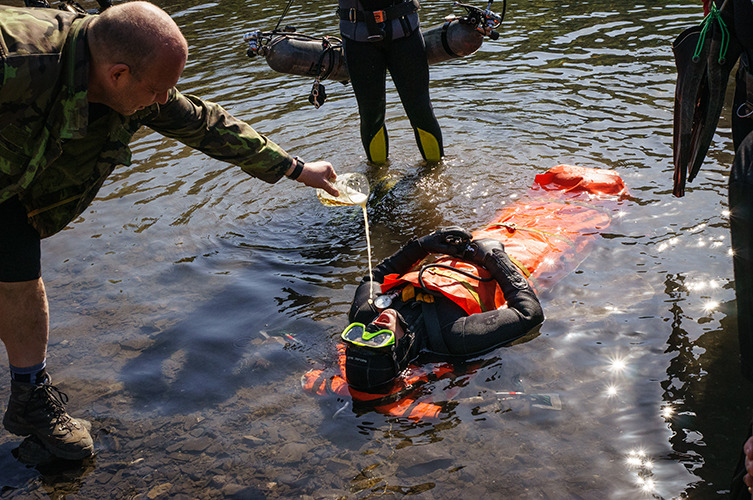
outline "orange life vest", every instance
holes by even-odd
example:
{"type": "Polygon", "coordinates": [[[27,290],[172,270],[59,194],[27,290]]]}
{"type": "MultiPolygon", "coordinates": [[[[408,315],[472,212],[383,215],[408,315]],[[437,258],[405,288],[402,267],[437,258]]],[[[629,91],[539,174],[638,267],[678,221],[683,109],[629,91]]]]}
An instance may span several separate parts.
{"type": "MultiPolygon", "coordinates": [[[[423,284],[427,288],[441,293],[464,309],[466,313],[471,314],[493,310],[504,305],[505,300],[499,285],[494,281],[480,281],[443,267],[428,267],[422,274],[423,284]]],[[[392,274],[385,276],[381,289],[385,292],[395,287],[408,283],[420,288],[419,277],[420,271],[414,271],[403,275],[392,274]]],[[[465,261],[447,257],[439,259],[435,263],[447,265],[465,271],[482,278],[487,278],[491,275],[484,268],[465,261]]]]}

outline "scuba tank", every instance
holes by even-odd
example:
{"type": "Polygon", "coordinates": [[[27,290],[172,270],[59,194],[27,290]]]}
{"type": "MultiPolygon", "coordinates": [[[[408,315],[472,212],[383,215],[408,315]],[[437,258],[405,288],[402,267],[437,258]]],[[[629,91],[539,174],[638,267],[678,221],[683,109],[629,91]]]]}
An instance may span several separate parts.
{"type": "Polygon", "coordinates": [[[250,57],[260,55],[264,57],[271,69],[280,73],[313,77],[323,80],[327,79],[345,82],[349,81],[349,76],[342,48],[342,41],[338,38],[328,37],[318,38],[294,32],[294,28],[287,27],[281,32],[266,33],[258,31],[250,33],[244,36],[244,40],[250,44],[247,53],[250,57]]]}
{"type": "Polygon", "coordinates": [[[472,25],[457,19],[447,20],[444,24],[432,28],[424,32],[423,35],[426,47],[427,59],[430,65],[473,54],[479,49],[485,36],[472,25]]]}
{"type": "MultiPolygon", "coordinates": [[[[350,79],[343,51],[342,39],[334,37],[316,37],[295,32],[295,27],[287,26],[283,29],[264,32],[256,31],[246,34],[243,38],[248,44],[247,56],[263,56],[272,70],[285,74],[314,77],[315,81],[309,100],[317,107],[324,101],[323,88],[320,82],[327,79],[347,83],[350,79]]],[[[485,35],[496,41],[500,34],[496,31],[504,18],[507,0],[503,0],[503,9],[501,15],[490,11],[492,0],[485,10],[466,4],[454,3],[467,11],[463,16],[448,16],[443,24],[431,28],[423,32],[426,47],[427,59],[430,65],[470,55],[476,52],[482,45],[485,35]]]]}
{"type": "Polygon", "coordinates": [[[504,18],[507,2],[503,0],[503,9],[500,15],[490,11],[492,0],[490,0],[485,10],[466,4],[456,2],[455,5],[466,9],[466,15],[460,17],[454,16],[448,16],[443,24],[434,27],[424,32],[423,35],[426,47],[427,59],[430,65],[470,55],[476,52],[482,44],[485,36],[495,41],[500,37],[497,30],[504,18]]]}

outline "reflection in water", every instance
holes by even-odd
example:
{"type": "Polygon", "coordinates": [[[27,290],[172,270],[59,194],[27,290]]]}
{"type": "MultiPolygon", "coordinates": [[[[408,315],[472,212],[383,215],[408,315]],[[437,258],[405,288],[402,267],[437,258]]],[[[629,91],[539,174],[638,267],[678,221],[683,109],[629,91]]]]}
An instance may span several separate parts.
{"type": "Polygon", "coordinates": [[[656,490],[656,485],[654,481],[652,472],[653,464],[652,460],[646,456],[646,452],[643,450],[631,450],[628,454],[627,463],[629,468],[635,475],[637,484],[644,493],[652,493],[656,490]]]}
{"type": "MultiPolygon", "coordinates": [[[[247,59],[241,36],[250,30],[272,28],[280,16],[280,2],[235,0],[214,3],[158,1],[184,29],[191,51],[180,89],[215,99],[294,154],[310,159],[328,158],[340,172],[363,171],[374,187],[368,207],[375,261],[388,256],[413,236],[450,224],[477,230],[528,188],[534,175],[562,162],[619,170],[634,197],[578,269],[541,296],[547,319],[537,337],[493,352],[473,374],[433,382],[424,393],[441,397],[444,411],[437,421],[404,421],[352,406],[344,398],[313,398],[301,391],[300,376],[314,366],[334,366],[334,343],[367,260],[361,212],[323,208],[309,190],[284,180],[274,185],[253,181],[237,170],[145,130],[136,138],[133,166],[116,170],[94,204],[66,231],[43,243],[44,272],[52,307],[49,367],[71,398],[70,411],[92,421],[98,455],[95,463],[72,472],[28,469],[12,456],[21,440],[0,433],[0,496],[13,497],[78,495],[88,498],[148,496],[202,498],[351,497],[420,494],[434,498],[678,498],[710,498],[726,490],[750,409],[750,387],[738,377],[735,307],[726,208],[726,175],[731,159],[728,117],[723,119],[706,163],[684,199],[671,198],[671,120],[675,73],[669,45],[676,34],[702,18],[698,2],[657,2],[627,7],[605,0],[576,4],[553,1],[511,2],[498,42],[486,42],[475,56],[432,67],[432,100],[447,143],[445,160],[434,167],[422,163],[393,86],[388,84],[388,117],[392,156],[386,166],[367,165],[361,150],[355,101],[349,86],[327,82],[328,102],[317,111],[306,102],[312,81],[275,74],[260,60],[247,59]],[[528,398],[496,395],[504,391],[557,396],[562,407],[554,411],[528,398]]],[[[331,0],[292,4],[286,22],[309,34],[337,34],[331,0]]],[[[454,9],[442,2],[422,2],[422,22],[429,28],[454,9]]],[[[0,376],[0,402],[7,397],[8,380],[0,376]]]]}

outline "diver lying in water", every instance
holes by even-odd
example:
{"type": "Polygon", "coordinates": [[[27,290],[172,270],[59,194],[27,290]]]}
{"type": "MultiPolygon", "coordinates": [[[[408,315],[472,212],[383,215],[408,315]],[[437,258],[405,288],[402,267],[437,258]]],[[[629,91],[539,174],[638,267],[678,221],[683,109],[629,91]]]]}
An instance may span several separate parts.
{"type": "Polygon", "coordinates": [[[544,321],[543,311],[536,295],[526,279],[504,250],[502,243],[494,239],[473,240],[469,233],[458,227],[449,227],[411,241],[373,270],[373,281],[367,276],[358,287],[349,314],[350,325],[340,335],[346,343],[345,373],[348,384],[355,389],[368,392],[383,390],[424,350],[445,357],[470,357],[482,354],[524,336],[544,321]],[[430,254],[442,254],[439,260],[425,265],[415,272],[413,268],[430,254]],[[371,300],[373,282],[381,286],[381,293],[371,300]]]}

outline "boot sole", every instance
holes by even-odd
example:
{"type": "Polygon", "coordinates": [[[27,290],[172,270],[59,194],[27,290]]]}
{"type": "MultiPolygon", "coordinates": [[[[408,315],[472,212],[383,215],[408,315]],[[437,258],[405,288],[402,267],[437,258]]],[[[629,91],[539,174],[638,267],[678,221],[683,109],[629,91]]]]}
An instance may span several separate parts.
{"type": "Polygon", "coordinates": [[[70,451],[62,450],[49,443],[45,435],[41,435],[32,427],[16,424],[3,419],[3,425],[8,432],[18,436],[25,437],[33,435],[41,442],[50,453],[59,458],[69,460],[79,460],[87,458],[93,455],[93,445],[86,447],[79,451],[70,451]]]}

